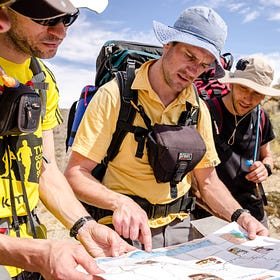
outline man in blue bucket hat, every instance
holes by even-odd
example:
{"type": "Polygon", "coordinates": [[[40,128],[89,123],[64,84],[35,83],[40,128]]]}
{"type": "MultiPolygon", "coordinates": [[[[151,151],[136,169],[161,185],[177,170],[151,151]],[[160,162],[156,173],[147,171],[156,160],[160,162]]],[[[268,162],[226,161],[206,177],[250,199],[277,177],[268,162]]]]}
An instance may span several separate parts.
{"type": "MultiPolygon", "coordinates": [[[[120,96],[116,80],[112,80],[100,88],[95,97],[88,106],[75,138],[72,148],[72,154],[65,174],[78,198],[91,205],[101,207],[95,210],[102,218],[100,222],[112,225],[119,234],[141,248],[143,243],[145,250],[159,247],[163,247],[185,242],[193,238],[190,223],[190,213],[194,200],[188,196],[192,180],[190,171],[177,186],[177,196],[173,198],[170,189],[170,183],[160,183],[156,181],[155,175],[148,160],[148,152],[145,145],[143,152],[144,156],[140,158],[134,157],[137,146],[133,133],[128,133],[125,137],[115,158],[109,162],[104,178],[100,182],[91,175],[91,171],[102,161],[105,156],[115,128],[120,106],[120,96]]],[[[216,214],[228,221],[236,221],[247,230],[251,239],[258,235],[268,235],[268,230],[240,206],[216,175],[215,167],[220,162],[216,152],[212,134],[210,115],[206,106],[202,100],[197,99],[192,83],[199,75],[209,67],[215,67],[217,79],[225,75],[220,60],[220,55],[227,36],[227,27],[224,21],[213,9],[205,7],[192,7],[183,11],[173,26],[167,26],[158,22],[153,23],[154,31],[158,39],[163,45],[163,55],[157,60],[151,60],[142,65],[137,72],[131,88],[138,91],[138,102],[151,120],[152,125],[159,124],[176,125],[182,112],[186,110],[186,101],[194,107],[199,106],[199,114],[197,126],[197,130],[203,139],[206,147],[206,152],[200,161],[193,170],[194,177],[198,182],[203,199],[216,214]]],[[[133,125],[145,127],[142,117],[137,112],[133,125]]]]}

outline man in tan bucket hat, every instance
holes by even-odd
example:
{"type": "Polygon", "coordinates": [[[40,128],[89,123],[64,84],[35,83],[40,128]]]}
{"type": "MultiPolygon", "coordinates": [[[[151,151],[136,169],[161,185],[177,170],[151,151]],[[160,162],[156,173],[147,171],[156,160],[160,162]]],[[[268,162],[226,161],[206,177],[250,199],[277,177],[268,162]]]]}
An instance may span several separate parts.
{"type": "MultiPolygon", "coordinates": [[[[231,90],[228,95],[207,101],[211,113],[215,145],[221,162],[216,168],[219,177],[228,188],[232,194],[242,207],[249,210],[254,217],[267,226],[267,218],[263,208],[266,203],[265,195],[261,184],[271,175],[272,171],[273,163],[269,142],[275,138],[273,131],[272,125],[266,112],[260,105],[261,101],[267,96],[280,96],[280,91],[271,87],[273,79],[274,73],[273,69],[266,60],[258,56],[250,56],[239,60],[236,65],[236,70],[233,72],[226,72],[225,76],[218,81],[229,84],[231,90]]],[[[208,215],[202,210],[196,210],[194,214],[198,219],[208,215]]]]}

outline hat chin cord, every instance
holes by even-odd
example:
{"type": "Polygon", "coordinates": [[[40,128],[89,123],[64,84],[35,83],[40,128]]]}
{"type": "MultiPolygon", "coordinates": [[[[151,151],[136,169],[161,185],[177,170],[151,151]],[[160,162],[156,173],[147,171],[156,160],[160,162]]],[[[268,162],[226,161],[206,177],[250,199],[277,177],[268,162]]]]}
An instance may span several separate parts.
{"type": "MultiPolygon", "coordinates": [[[[233,145],[235,141],[235,136],[238,125],[240,124],[242,120],[246,118],[246,116],[248,116],[251,112],[253,110],[248,111],[246,114],[241,117],[241,119],[237,120],[237,111],[234,105],[233,98],[233,94],[231,97],[231,102],[233,109],[235,113],[234,112],[235,127],[232,133],[227,142],[229,145],[233,145]]],[[[230,92],[233,93],[233,91],[230,92]]]]}

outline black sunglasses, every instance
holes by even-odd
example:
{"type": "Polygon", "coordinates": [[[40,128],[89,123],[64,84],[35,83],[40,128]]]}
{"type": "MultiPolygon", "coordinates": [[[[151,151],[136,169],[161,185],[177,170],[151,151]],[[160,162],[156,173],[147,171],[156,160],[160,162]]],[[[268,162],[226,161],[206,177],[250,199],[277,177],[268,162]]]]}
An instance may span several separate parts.
{"type": "Polygon", "coordinates": [[[77,19],[79,14],[79,9],[76,13],[72,14],[68,14],[61,16],[50,19],[45,19],[41,20],[33,19],[32,20],[38,24],[45,26],[54,26],[60,23],[61,22],[63,23],[65,27],[67,27],[73,24],[76,19],[77,19]]]}

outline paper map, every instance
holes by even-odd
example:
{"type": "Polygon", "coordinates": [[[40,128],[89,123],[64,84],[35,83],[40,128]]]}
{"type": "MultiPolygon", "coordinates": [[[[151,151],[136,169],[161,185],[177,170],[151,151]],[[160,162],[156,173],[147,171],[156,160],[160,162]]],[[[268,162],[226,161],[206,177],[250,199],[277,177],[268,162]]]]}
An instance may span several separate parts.
{"type": "Polygon", "coordinates": [[[239,227],[237,223],[230,223],[214,233],[206,237],[172,247],[158,249],[154,250],[150,253],[138,250],[117,258],[101,258],[97,259],[98,265],[107,273],[98,275],[104,279],[138,280],[152,279],[159,280],[184,280],[188,279],[199,280],[218,280],[227,279],[264,280],[280,279],[280,240],[267,237],[262,237],[258,236],[255,240],[249,241],[245,232],[239,227]]]}

